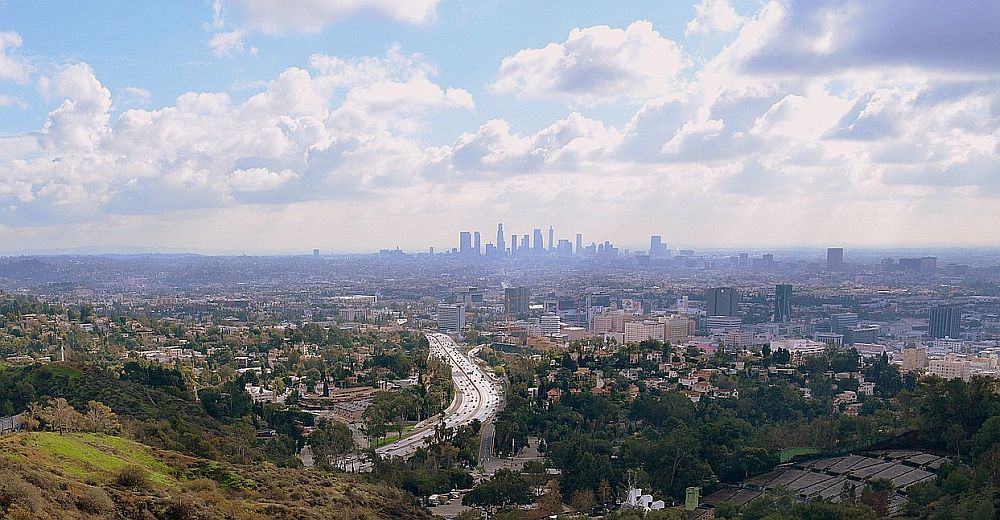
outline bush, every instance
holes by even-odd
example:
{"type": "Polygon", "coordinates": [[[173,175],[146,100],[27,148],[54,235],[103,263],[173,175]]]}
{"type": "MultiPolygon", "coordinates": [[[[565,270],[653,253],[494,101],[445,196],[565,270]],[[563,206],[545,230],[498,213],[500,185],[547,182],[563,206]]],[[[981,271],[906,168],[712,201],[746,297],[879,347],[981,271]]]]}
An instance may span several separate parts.
{"type": "Polygon", "coordinates": [[[90,487],[77,499],[76,503],[78,508],[82,511],[92,514],[99,515],[111,512],[115,509],[115,504],[109,495],[102,489],[98,487],[90,487]]]}
{"type": "Polygon", "coordinates": [[[183,484],[184,489],[195,492],[200,492],[213,493],[217,492],[219,487],[217,483],[210,479],[201,477],[203,478],[198,478],[188,481],[183,484]]]}
{"type": "Polygon", "coordinates": [[[189,496],[179,496],[170,499],[164,512],[164,517],[174,520],[185,520],[199,517],[199,507],[195,500],[189,496]]]}
{"type": "Polygon", "coordinates": [[[120,487],[125,488],[130,490],[141,491],[149,490],[152,486],[148,473],[144,468],[136,465],[127,465],[120,470],[115,478],[115,483],[120,487]]]}
{"type": "Polygon", "coordinates": [[[39,510],[42,502],[42,498],[38,488],[26,482],[19,477],[15,476],[11,478],[0,479],[0,510],[12,509],[18,507],[30,512],[39,510]]]}

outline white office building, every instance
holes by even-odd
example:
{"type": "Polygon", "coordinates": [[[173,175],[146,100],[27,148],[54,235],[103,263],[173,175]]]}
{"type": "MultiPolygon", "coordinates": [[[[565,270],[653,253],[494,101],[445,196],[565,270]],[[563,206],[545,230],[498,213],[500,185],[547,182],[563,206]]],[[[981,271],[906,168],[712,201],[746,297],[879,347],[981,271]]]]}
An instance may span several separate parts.
{"type": "Polygon", "coordinates": [[[439,304],[437,307],[438,321],[438,329],[444,331],[461,331],[464,327],[466,322],[465,313],[465,305],[461,304],[439,304]]]}
{"type": "Polygon", "coordinates": [[[560,319],[558,315],[554,314],[547,314],[540,317],[540,324],[541,334],[544,336],[557,336],[561,334],[560,323],[560,319]]]}

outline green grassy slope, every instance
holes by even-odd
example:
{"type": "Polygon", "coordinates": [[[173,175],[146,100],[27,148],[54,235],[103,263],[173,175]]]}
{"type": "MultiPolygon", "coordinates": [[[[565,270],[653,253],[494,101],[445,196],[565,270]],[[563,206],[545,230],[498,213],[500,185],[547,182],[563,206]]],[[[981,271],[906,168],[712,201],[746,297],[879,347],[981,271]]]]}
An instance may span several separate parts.
{"type": "Polygon", "coordinates": [[[0,518],[160,518],[164,519],[209,518],[250,519],[269,518],[429,518],[427,511],[411,504],[408,497],[400,491],[314,471],[281,469],[269,464],[238,466],[196,458],[154,448],[118,437],[92,434],[57,435],[46,431],[0,436],[0,518]],[[140,474],[139,484],[121,479],[123,473],[140,474]]]}

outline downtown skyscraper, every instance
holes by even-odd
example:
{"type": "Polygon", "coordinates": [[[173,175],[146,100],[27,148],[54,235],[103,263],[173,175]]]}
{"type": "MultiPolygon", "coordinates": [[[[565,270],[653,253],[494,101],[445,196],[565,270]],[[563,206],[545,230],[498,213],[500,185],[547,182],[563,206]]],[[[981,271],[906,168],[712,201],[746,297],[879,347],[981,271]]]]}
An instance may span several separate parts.
{"type": "Polygon", "coordinates": [[[498,227],[496,237],[496,252],[501,255],[506,254],[506,246],[504,233],[503,226],[503,222],[498,223],[498,227]]]}

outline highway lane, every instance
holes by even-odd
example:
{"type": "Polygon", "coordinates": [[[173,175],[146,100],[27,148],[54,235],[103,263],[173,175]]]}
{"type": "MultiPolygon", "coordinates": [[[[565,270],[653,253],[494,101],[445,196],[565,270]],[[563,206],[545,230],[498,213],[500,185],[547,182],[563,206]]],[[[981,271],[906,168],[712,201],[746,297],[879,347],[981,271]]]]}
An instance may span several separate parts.
{"type": "Polygon", "coordinates": [[[376,450],[379,455],[391,457],[409,457],[421,446],[426,445],[426,440],[434,436],[434,427],[443,421],[447,427],[452,428],[471,423],[475,419],[485,423],[495,416],[502,403],[501,393],[498,383],[469,357],[465,356],[449,336],[438,333],[426,333],[430,346],[430,354],[448,362],[452,368],[452,376],[457,396],[440,421],[426,425],[413,431],[409,437],[381,447],[376,450]]]}

